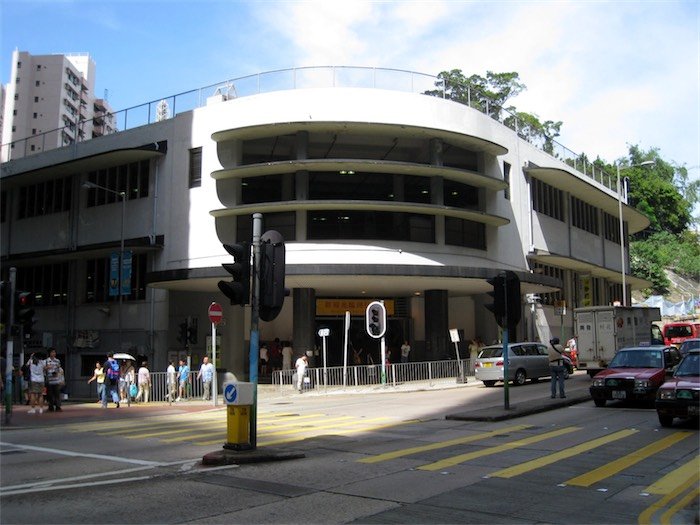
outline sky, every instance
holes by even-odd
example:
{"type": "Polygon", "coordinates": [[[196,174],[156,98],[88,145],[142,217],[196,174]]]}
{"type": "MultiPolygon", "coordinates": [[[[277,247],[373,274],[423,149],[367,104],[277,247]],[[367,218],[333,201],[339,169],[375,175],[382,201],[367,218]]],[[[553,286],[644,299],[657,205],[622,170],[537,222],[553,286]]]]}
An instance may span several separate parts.
{"type": "Polygon", "coordinates": [[[696,1],[458,1],[379,1],[83,0],[0,0],[0,71],[3,84],[8,82],[14,48],[36,54],[88,52],[96,62],[96,96],[106,95],[113,109],[118,110],[230,79],[273,70],[305,66],[363,66],[393,68],[435,75],[458,68],[466,75],[516,71],[527,89],[508,103],[541,119],[563,122],[558,141],[572,151],[611,162],[626,156],[629,145],[658,149],[662,159],[687,168],[690,180],[700,179],[700,3],[696,1]]]}

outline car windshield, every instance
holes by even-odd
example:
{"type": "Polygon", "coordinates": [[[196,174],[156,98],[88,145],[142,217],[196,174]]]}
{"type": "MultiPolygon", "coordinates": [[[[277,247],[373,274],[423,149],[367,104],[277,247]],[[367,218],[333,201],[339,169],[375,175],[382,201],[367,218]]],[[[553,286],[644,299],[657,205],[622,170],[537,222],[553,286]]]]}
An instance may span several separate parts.
{"type": "Polygon", "coordinates": [[[690,325],[679,325],[677,326],[672,326],[668,327],[666,333],[666,337],[670,338],[675,337],[687,337],[692,335],[692,330],[690,325]]]}
{"type": "Polygon", "coordinates": [[[629,351],[622,351],[618,352],[609,364],[609,368],[663,368],[663,360],[662,351],[658,350],[631,350],[629,351]]]}
{"type": "Polygon", "coordinates": [[[700,353],[696,352],[686,355],[682,360],[677,369],[674,375],[675,377],[684,376],[700,376],[700,353]]]}
{"type": "Polygon", "coordinates": [[[680,351],[684,354],[688,352],[692,349],[700,349],[700,339],[698,340],[686,341],[681,344],[680,351]]]}
{"type": "Polygon", "coordinates": [[[479,358],[487,359],[490,358],[497,358],[502,356],[502,347],[485,347],[479,355],[479,358]]]}

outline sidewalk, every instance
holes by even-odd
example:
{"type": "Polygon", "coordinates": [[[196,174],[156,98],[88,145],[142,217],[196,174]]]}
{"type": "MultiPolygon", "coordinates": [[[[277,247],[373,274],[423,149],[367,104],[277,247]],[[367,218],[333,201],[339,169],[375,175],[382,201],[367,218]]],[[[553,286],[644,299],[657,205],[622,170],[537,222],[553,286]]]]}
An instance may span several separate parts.
{"type": "MultiPolygon", "coordinates": [[[[172,415],[224,409],[226,405],[220,395],[216,408],[211,400],[189,399],[172,403],[161,401],[142,403],[122,404],[118,409],[111,402],[107,409],[101,408],[100,404],[90,400],[64,400],[61,413],[28,414],[29,405],[14,405],[10,423],[6,425],[4,409],[0,414],[0,429],[5,430],[80,422],[84,420],[117,419],[128,419],[159,415],[172,415]]],[[[585,402],[591,400],[588,388],[591,380],[582,372],[578,372],[566,381],[567,398],[563,399],[552,399],[547,395],[540,394],[531,399],[514,401],[516,391],[529,388],[509,386],[511,401],[507,410],[504,406],[503,396],[480,407],[456,411],[445,416],[448,420],[497,421],[517,418],[585,402]]],[[[385,393],[412,392],[454,389],[464,389],[476,392],[484,386],[481,382],[469,377],[467,383],[457,383],[455,378],[390,385],[370,385],[359,387],[328,387],[305,391],[302,395],[306,397],[316,397],[350,395],[380,395],[385,393]]],[[[258,388],[258,401],[262,405],[297,394],[289,384],[284,386],[261,384],[258,388]]]]}

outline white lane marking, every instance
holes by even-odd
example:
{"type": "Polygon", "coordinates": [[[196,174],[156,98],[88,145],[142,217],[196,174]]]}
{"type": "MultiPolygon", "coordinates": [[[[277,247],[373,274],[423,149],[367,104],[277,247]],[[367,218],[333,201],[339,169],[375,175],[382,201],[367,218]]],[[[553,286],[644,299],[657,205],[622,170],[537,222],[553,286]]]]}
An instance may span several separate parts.
{"type": "Polygon", "coordinates": [[[69,456],[74,457],[81,457],[95,459],[104,460],[148,466],[162,466],[164,463],[151,461],[126,458],[116,456],[97,454],[91,454],[50,448],[16,444],[4,442],[0,442],[0,446],[4,446],[13,447],[18,449],[29,450],[48,453],[52,454],[69,456]]]}
{"type": "MultiPolygon", "coordinates": [[[[80,483],[76,484],[71,482],[91,480],[102,477],[129,474],[146,470],[151,470],[155,468],[181,465],[183,467],[191,469],[187,473],[197,472],[193,469],[200,460],[187,459],[170,462],[167,462],[125,469],[89,474],[78,476],[39,481],[11,486],[0,487],[0,497],[5,496],[71,488],[97,486],[108,484],[119,483],[126,481],[136,481],[152,479],[158,475],[152,475],[100,481],[92,481],[88,483],[80,483]]],[[[238,465],[232,465],[234,468],[238,465]]]]}
{"type": "Polygon", "coordinates": [[[51,491],[78,488],[82,488],[114,484],[137,481],[144,481],[152,478],[155,476],[141,476],[139,477],[125,478],[114,480],[106,480],[87,483],[82,483],[54,486],[37,486],[37,487],[20,490],[9,490],[5,491],[4,489],[0,492],[0,496],[5,496],[34,493],[39,492],[51,491]]]}

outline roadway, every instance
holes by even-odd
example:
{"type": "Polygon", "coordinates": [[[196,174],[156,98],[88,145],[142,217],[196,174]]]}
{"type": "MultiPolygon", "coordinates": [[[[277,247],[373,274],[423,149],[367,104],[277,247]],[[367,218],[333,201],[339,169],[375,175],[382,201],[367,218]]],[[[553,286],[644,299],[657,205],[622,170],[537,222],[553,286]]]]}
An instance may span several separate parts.
{"type": "Polygon", "coordinates": [[[298,394],[289,389],[260,387],[258,413],[258,451],[262,454],[291,453],[302,458],[247,464],[202,466],[202,457],[220,450],[226,438],[226,409],[199,402],[173,404],[155,403],[103,410],[94,404],[68,404],[60,414],[27,415],[25,407],[17,407],[10,426],[3,426],[0,448],[0,523],[461,523],[693,523],[698,513],[698,424],[678,423],[671,430],[659,426],[654,410],[643,406],[614,404],[597,409],[587,397],[588,377],[578,372],[567,383],[567,400],[549,399],[549,382],[509,388],[511,408],[503,408],[503,387],[487,388],[479,383],[422,385],[419,390],[397,391],[390,387],[369,387],[360,392],[334,391],[298,394]]]}

